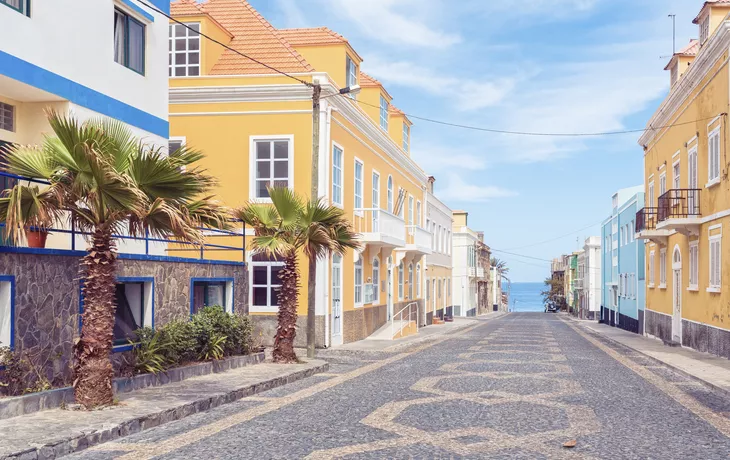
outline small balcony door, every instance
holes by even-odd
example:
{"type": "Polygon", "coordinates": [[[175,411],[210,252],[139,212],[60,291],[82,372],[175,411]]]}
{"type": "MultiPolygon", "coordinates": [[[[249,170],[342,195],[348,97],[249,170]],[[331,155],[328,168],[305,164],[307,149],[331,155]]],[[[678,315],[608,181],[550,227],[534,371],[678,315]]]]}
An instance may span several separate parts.
{"type": "MultiPolygon", "coordinates": [[[[698,183],[697,153],[697,152],[697,148],[696,147],[688,153],[688,188],[691,190],[695,190],[699,188],[698,183]]],[[[688,197],[688,210],[690,215],[697,215],[699,206],[698,198],[696,193],[690,193],[688,197]]]]}
{"type": "Polygon", "coordinates": [[[333,345],[338,345],[343,343],[342,328],[342,305],[341,301],[342,297],[342,257],[338,254],[334,254],[332,260],[332,287],[331,291],[332,295],[332,339],[333,345]]]}
{"type": "Polygon", "coordinates": [[[372,213],[372,232],[379,232],[379,208],[380,210],[379,192],[380,178],[378,173],[373,172],[372,179],[372,206],[373,210],[372,213]]]}

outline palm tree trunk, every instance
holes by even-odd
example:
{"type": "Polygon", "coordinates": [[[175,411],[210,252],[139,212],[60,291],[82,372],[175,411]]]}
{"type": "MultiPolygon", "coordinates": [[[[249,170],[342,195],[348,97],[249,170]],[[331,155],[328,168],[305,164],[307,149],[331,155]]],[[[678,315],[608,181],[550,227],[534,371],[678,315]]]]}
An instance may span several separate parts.
{"type": "Polygon", "coordinates": [[[299,276],[296,259],[296,254],[291,254],[285,258],[285,267],[278,273],[282,284],[277,297],[279,306],[277,332],[274,343],[273,358],[274,362],[283,363],[298,362],[294,349],[294,342],[296,334],[297,310],[297,303],[299,284],[299,276]]]}
{"type": "Polygon", "coordinates": [[[315,301],[316,275],[317,257],[309,257],[308,278],[308,293],[307,316],[307,358],[315,358],[316,320],[315,301]]]}
{"type": "Polygon", "coordinates": [[[82,315],[82,326],[79,340],[74,347],[74,372],[75,376],[74,385],[76,402],[88,408],[92,408],[112,404],[113,400],[112,384],[113,370],[110,358],[112,347],[116,305],[115,300],[116,281],[115,276],[116,256],[110,228],[99,228],[93,234],[91,247],[81,261],[84,284],[82,292],[84,309],[82,315]]]}

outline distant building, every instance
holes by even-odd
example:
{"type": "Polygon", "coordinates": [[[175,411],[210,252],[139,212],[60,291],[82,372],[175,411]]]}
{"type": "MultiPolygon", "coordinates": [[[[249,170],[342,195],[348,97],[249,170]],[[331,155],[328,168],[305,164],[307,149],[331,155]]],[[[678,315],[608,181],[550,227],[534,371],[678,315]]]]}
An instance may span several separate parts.
{"type": "Polygon", "coordinates": [[[453,275],[453,316],[477,316],[477,279],[484,277],[483,268],[479,267],[478,261],[477,248],[479,241],[479,234],[468,227],[468,213],[464,211],[453,211],[453,275]]]}
{"type": "Polygon", "coordinates": [[[435,179],[432,175],[428,180],[426,216],[426,229],[430,231],[431,237],[431,246],[432,254],[425,256],[426,278],[425,285],[426,289],[425,296],[425,324],[431,324],[434,316],[443,319],[446,307],[452,307],[452,231],[453,221],[452,210],[434,195],[434,185],[435,179]]]}
{"type": "Polygon", "coordinates": [[[635,237],[636,212],[643,206],[644,199],[643,186],[639,186],[620,190],[612,196],[612,215],[603,222],[602,231],[602,275],[601,322],[633,332],[643,334],[644,330],[645,290],[644,241],[635,237]]]}

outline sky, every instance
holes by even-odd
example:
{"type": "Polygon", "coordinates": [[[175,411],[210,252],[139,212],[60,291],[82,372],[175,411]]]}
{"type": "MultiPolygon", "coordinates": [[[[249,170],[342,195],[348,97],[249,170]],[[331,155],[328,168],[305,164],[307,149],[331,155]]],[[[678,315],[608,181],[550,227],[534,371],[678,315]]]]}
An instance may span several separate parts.
{"type": "MultiPolygon", "coordinates": [[[[663,70],[672,52],[672,21],[667,15],[676,14],[677,50],[699,34],[692,22],[704,0],[367,0],[249,0],[277,28],[326,26],[345,36],[364,60],[360,69],[382,81],[394,99],[393,103],[407,114],[471,126],[522,132],[573,133],[642,129],[669,90],[669,73],[663,70]]],[[[413,118],[411,154],[427,173],[436,177],[436,195],[452,208],[468,210],[470,229],[485,231],[485,240],[495,256],[508,262],[512,282],[543,281],[550,273],[549,259],[577,249],[590,235],[600,235],[600,224],[611,212],[611,196],[619,189],[643,183],[643,156],[637,133],[597,137],[519,136],[440,126],[413,118]]]]}

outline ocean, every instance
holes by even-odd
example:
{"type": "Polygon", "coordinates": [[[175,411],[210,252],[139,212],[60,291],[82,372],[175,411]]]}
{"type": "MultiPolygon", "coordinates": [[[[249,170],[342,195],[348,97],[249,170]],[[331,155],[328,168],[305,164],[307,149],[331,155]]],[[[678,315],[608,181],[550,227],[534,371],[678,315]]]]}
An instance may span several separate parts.
{"type": "MultiPolygon", "coordinates": [[[[538,282],[536,283],[512,283],[511,288],[510,300],[509,305],[510,311],[521,312],[543,312],[545,308],[542,295],[539,293],[546,288],[544,283],[538,282]]],[[[506,292],[509,286],[505,283],[503,288],[506,292]]]]}

